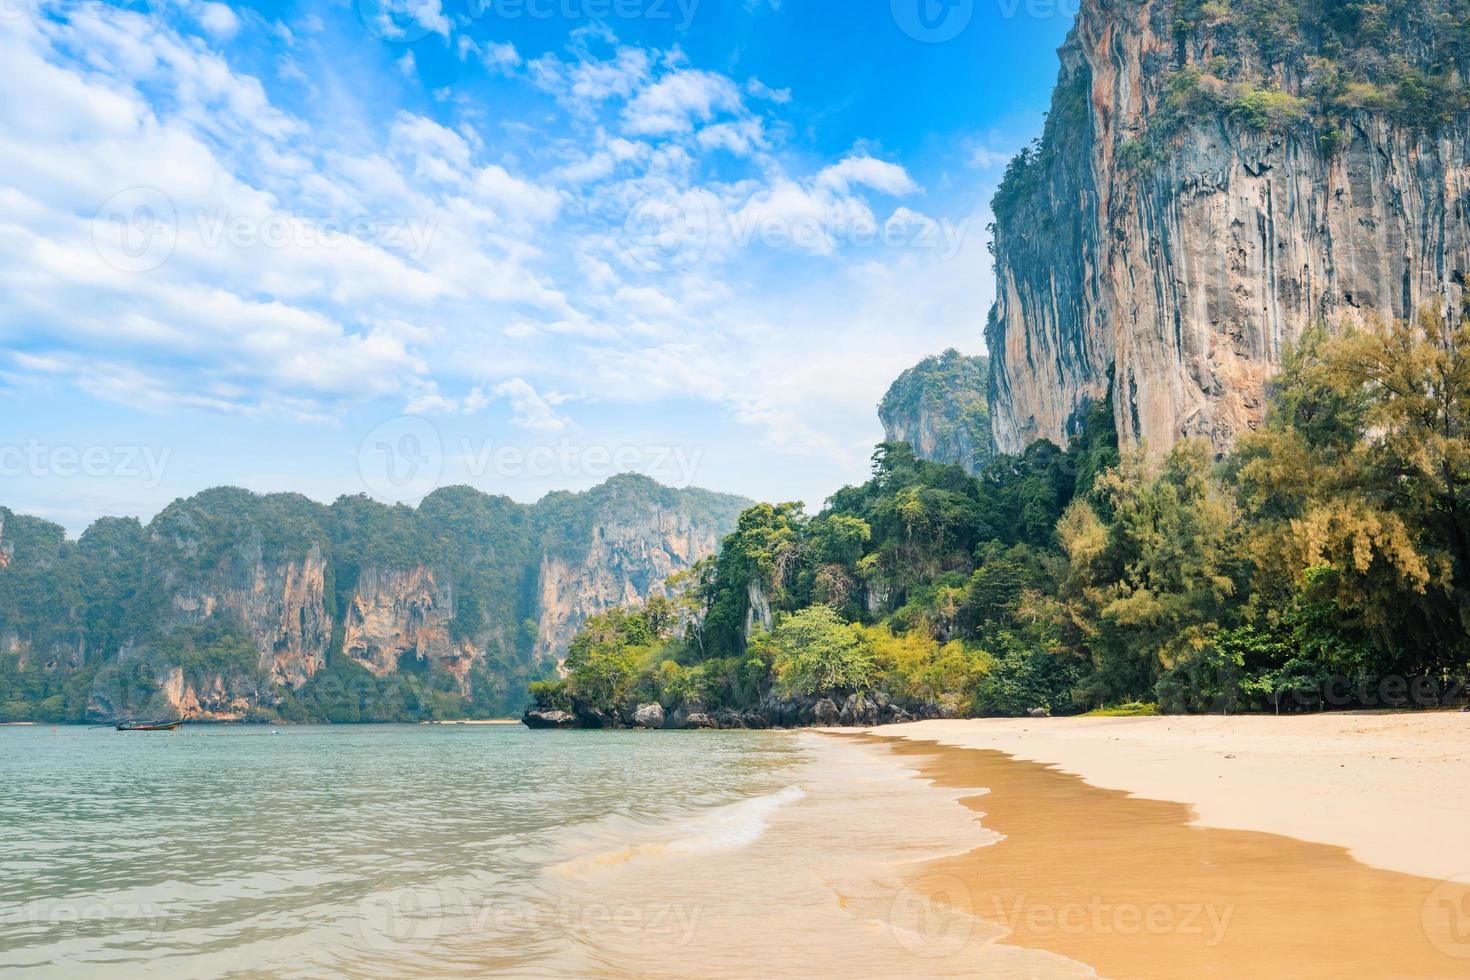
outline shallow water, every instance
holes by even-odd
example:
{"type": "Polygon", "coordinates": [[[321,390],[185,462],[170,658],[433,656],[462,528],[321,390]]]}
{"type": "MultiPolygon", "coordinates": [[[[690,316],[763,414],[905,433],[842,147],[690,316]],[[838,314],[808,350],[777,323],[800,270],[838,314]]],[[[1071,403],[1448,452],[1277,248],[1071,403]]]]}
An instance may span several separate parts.
{"type": "Polygon", "coordinates": [[[924,975],[974,972],[1019,976],[1087,972],[1051,953],[990,944],[1001,932],[967,916],[959,928],[905,885],[913,863],[970,849],[987,836],[952,791],[936,789],[888,753],[808,733],[530,732],[517,726],[195,727],[161,735],[50,727],[0,729],[0,876],[0,966],[39,976],[610,975],[924,975]]]}

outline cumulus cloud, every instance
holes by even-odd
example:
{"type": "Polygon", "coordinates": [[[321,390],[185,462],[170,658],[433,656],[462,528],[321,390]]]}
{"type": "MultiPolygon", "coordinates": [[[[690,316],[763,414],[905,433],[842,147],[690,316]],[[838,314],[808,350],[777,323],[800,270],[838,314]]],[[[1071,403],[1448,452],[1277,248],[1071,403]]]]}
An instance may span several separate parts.
{"type": "Polygon", "coordinates": [[[208,2],[198,5],[198,22],[215,40],[226,41],[233,39],[240,29],[239,19],[227,4],[214,2],[208,2]]]}
{"type": "Polygon", "coordinates": [[[529,383],[521,378],[514,378],[495,386],[493,394],[509,401],[513,413],[512,424],[522,428],[547,432],[558,432],[567,430],[571,424],[568,419],[556,412],[548,398],[543,396],[529,383]]]}
{"type": "Polygon", "coordinates": [[[633,135],[657,135],[692,131],[695,121],[708,121],[718,112],[735,112],[742,107],[740,91],[729,78],[715,73],[691,69],[674,71],[639,91],[623,110],[622,116],[625,130],[633,135]]]}
{"type": "Polygon", "coordinates": [[[823,169],[817,176],[817,184],[841,192],[846,192],[854,186],[864,186],[891,195],[902,195],[916,192],[919,188],[901,165],[866,156],[851,156],[836,164],[823,169]]]}
{"type": "MultiPolygon", "coordinates": [[[[558,391],[594,390],[600,412],[643,405],[650,425],[665,424],[665,405],[700,406],[777,451],[863,467],[873,404],[898,368],[977,329],[985,286],[983,246],[946,263],[939,255],[859,245],[832,231],[859,226],[928,229],[939,220],[894,200],[923,193],[904,164],[858,150],[835,158],[790,151],[789,91],[692,64],[683,53],[620,44],[603,30],[581,30],[570,49],[525,61],[515,47],[454,36],[452,51],[498,90],[522,91],[488,111],[457,91],[441,102],[355,103],[300,117],[301,81],[321,79],[308,43],[278,42],[277,58],[255,63],[292,66],[291,83],[253,77],[235,64],[201,8],[172,8],[159,17],[82,4],[65,21],[22,18],[0,30],[0,56],[12,85],[35,97],[0,101],[0,290],[0,338],[27,357],[0,361],[0,380],[10,389],[36,380],[153,411],[203,410],[329,422],[355,401],[379,400],[423,414],[476,414],[504,402],[516,427],[540,433],[574,430],[558,391]],[[119,268],[96,243],[101,233],[168,231],[169,255],[147,270],[119,268]],[[779,241],[760,234],[761,223],[822,229],[813,240],[779,241]],[[167,204],[130,199],[102,208],[113,193],[159,190],[167,204]]],[[[394,21],[450,36],[437,1],[395,6],[394,21]]],[[[411,52],[384,46],[382,65],[417,71],[411,52]]],[[[301,38],[325,26],[292,21],[301,38]]]]}

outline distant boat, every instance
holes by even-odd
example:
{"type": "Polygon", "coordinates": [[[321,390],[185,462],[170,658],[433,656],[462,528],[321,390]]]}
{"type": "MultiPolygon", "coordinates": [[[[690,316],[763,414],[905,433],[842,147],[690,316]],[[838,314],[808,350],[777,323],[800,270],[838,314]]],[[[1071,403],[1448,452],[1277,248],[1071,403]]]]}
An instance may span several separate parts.
{"type": "Polygon", "coordinates": [[[121,722],[116,725],[116,731],[173,731],[179,729],[183,723],[182,719],[170,722],[121,722]]]}

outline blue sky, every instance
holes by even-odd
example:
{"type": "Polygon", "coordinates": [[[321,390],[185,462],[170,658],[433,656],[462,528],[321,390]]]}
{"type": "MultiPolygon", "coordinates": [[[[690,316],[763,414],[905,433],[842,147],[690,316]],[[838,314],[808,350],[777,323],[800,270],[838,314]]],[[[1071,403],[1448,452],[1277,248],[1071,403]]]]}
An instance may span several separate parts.
{"type": "Polygon", "coordinates": [[[820,501],[841,484],[862,480],[879,428],[873,406],[902,368],[948,346],[976,353],[993,289],[986,239],[989,200],[1008,156],[1038,132],[1072,9],[1063,0],[409,0],[234,5],[186,0],[119,3],[2,0],[0,44],[8,94],[0,105],[0,503],[59,521],[75,533],[100,514],[150,516],[173,499],[219,483],[322,498],[357,492],[410,502],[438,484],[467,483],[528,502],[553,489],[583,489],[622,469],[771,500],[820,501]]]}

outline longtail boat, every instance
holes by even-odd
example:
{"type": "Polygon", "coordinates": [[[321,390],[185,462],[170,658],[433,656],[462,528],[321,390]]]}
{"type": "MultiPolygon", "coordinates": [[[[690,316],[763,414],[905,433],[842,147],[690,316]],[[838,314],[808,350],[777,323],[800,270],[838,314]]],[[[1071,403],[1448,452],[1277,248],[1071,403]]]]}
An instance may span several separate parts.
{"type": "Polygon", "coordinates": [[[182,719],[169,722],[119,722],[116,726],[116,731],[173,731],[179,729],[183,723],[182,719]]]}

